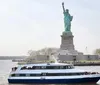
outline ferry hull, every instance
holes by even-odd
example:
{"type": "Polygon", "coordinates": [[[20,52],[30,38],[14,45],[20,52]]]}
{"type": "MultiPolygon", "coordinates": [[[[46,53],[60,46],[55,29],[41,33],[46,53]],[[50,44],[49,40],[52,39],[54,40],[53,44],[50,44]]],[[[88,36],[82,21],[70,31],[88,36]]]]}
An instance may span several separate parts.
{"type": "Polygon", "coordinates": [[[72,79],[8,79],[8,82],[14,84],[72,84],[75,83],[73,84],[82,83],[92,83],[90,82],[96,83],[100,78],[100,77],[95,77],[93,78],[86,78],[72,79]]]}

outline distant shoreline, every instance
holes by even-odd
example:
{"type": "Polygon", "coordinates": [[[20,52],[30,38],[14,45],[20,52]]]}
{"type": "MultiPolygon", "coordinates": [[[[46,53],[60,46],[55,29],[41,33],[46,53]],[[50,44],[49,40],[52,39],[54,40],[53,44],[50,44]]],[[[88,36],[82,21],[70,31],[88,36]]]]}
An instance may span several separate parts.
{"type": "Polygon", "coordinates": [[[88,63],[84,64],[82,63],[80,64],[72,64],[75,66],[100,66],[100,63],[90,63],[86,64],[88,63]]]}
{"type": "Polygon", "coordinates": [[[26,58],[28,56],[0,56],[0,60],[20,60],[26,58]]]}

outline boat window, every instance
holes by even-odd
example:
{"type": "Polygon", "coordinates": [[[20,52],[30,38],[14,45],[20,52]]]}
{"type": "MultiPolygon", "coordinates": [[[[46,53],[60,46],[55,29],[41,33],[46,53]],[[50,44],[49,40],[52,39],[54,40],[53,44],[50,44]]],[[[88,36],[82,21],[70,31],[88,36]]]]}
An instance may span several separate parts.
{"type": "Polygon", "coordinates": [[[46,76],[68,76],[79,75],[83,75],[83,73],[47,73],[46,76]]]}
{"type": "Polygon", "coordinates": [[[60,66],[60,69],[63,69],[63,66],[60,66]]]}
{"type": "MultiPolygon", "coordinates": [[[[34,66],[32,66],[32,69],[36,69],[36,67],[34,66]]],[[[39,66],[38,65],[38,67],[39,67],[39,66]]]]}
{"type": "Polygon", "coordinates": [[[35,76],[35,74],[30,74],[30,76],[35,76]]]}
{"type": "Polygon", "coordinates": [[[46,66],[42,66],[41,69],[46,69],[46,66]]]}
{"type": "Polygon", "coordinates": [[[71,67],[72,66],[68,66],[69,70],[71,67]]]}
{"type": "Polygon", "coordinates": [[[72,69],[74,67],[70,65],[68,66],[37,66],[27,67],[25,66],[20,69],[22,70],[29,70],[42,69],[72,69]]]}
{"type": "Polygon", "coordinates": [[[30,74],[30,76],[41,76],[41,74],[30,74]]]}
{"type": "Polygon", "coordinates": [[[59,66],[55,66],[55,69],[59,69],[59,66]]]}
{"type": "Polygon", "coordinates": [[[11,74],[11,77],[15,77],[20,75],[19,74],[11,74]]]}
{"type": "Polygon", "coordinates": [[[20,69],[23,70],[27,69],[27,67],[25,66],[20,69]]]}
{"type": "Polygon", "coordinates": [[[16,76],[14,75],[16,74],[11,74],[12,77],[16,76]]]}
{"type": "Polygon", "coordinates": [[[26,68],[29,69],[33,69],[30,67],[26,68]]]}
{"type": "Polygon", "coordinates": [[[69,65],[65,67],[67,68],[65,69],[73,69],[75,67],[71,65],[69,65]]]}
{"type": "Polygon", "coordinates": [[[26,77],[31,76],[29,77],[36,76],[73,76],[82,75],[86,75],[84,72],[82,73],[47,73],[35,74],[27,74],[29,75],[25,74],[13,74],[10,76],[14,77],[18,76],[22,77],[26,77]]]}
{"type": "Polygon", "coordinates": [[[33,68],[40,69],[40,66],[37,66],[33,68]]]}
{"type": "Polygon", "coordinates": [[[46,73],[42,73],[42,76],[46,76],[47,74],[46,73]]]}
{"type": "Polygon", "coordinates": [[[27,77],[31,75],[30,74],[26,74],[27,77]]]}
{"type": "Polygon", "coordinates": [[[19,74],[19,76],[26,76],[26,74],[19,74]]]}
{"type": "Polygon", "coordinates": [[[74,66],[71,66],[71,68],[74,68],[74,66]]]}

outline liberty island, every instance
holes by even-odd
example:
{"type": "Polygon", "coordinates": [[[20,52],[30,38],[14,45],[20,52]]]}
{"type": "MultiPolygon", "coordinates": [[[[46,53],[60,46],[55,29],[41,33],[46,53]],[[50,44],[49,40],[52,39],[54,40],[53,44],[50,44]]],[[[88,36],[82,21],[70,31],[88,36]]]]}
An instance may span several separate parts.
{"type": "Polygon", "coordinates": [[[65,9],[64,4],[64,2],[62,2],[63,13],[64,17],[64,32],[62,32],[61,39],[60,51],[56,54],[58,54],[58,59],[61,61],[75,61],[88,60],[86,61],[91,60],[98,60],[99,58],[99,56],[97,55],[84,55],[83,53],[76,50],[75,50],[73,38],[74,38],[73,32],[72,34],[71,29],[71,23],[73,19],[73,16],[70,15],[69,10],[70,9],[65,9]]]}
{"type": "MultiPolygon", "coordinates": [[[[64,4],[64,2],[62,2],[62,4],[61,4],[63,9],[64,21],[64,32],[62,32],[61,39],[61,44],[59,50],[58,52],[57,50],[58,59],[63,62],[64,61],[73,61],[88,60],[98,60],[99,58],[99,56],[97,55],[85,55],[81,52],[77,52],[79,51],[75,50],[74,45],[73,37],[74,38],[72,31],[71,33],[71,23],[73,19],[73,15],[72,17],[70,13],[69,14],[69,9],[65,9],[64,4]]],[[[33,61],[35,59],[38,61],[44,61],[48,59],[47,56],[43,55],[38,55],[38,57],[34,57],[33,61]]],[[[20,57],[22,58],[19,57],[18,59],[23,59],[26,58],[22,56],[20,57]]],[[[17,56],[13,56],[13,60],[14,60],[18,58],[15,57],[17,56]]],[[[5,59],[3,56],[3,59],[1,55],[0,58],[1,60],[5,59]]],[[[12,61],[12,57],[10,55],[9,59],[11,59],[12,61]]],[[[8,59],[8,55],[7,58],[8,59]]],[[[27,57],[29,56],[25,56],[27,57]]]]}

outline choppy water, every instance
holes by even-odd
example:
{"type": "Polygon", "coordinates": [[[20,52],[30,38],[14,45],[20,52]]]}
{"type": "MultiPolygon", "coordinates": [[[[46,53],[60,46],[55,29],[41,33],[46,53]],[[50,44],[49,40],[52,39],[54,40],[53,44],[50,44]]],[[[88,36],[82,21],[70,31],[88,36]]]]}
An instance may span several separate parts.
{"type": "MultiPolygon", "coordinates": [[[[9,85],[7,79],[11,70],[11,69],[13,66],[17,66],[17,63],[13,62],[9,60],[0,60],[0,85],[9,85]]],[[[90,71],[91,71],[94,72],[92,71],[100,72],[100,66],[76,66],[76,68],[83,69],[90,71]]],[[[98,85],[96,84],[73,84],[76,85],[98,85]]],[[[12,84],[11,83],[11,85],[12,85],[12,84]]],[[[14,83],[14,85],[15,85],[15,84],[14,83]]],[[[31,84],[30,83],[30,85],[31,85],[31,84]]],[[[71,84],[70,83],[70,85],[71,85],[71,84]]]]}

